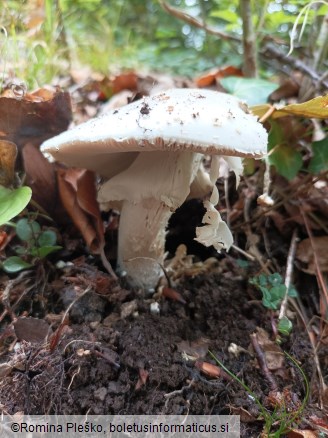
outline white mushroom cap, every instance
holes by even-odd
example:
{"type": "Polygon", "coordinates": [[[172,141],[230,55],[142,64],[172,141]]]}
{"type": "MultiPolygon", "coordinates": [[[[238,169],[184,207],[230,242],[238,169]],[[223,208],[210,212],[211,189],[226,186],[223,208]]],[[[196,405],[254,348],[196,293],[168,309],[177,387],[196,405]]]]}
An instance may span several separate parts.
{"type": "Polygon", "coordinates": [[[107,155],[119,152],[132,152],[170,150],[189,150],[209,155],[216,154],[233,156],[261,158],[266,152],[267,144],[267,134],[262,125],[257,122],[257,118],[248,111],[247,106],[234,96],[210,90],[186,89],[173,89],[159,94],[147,97],[91,120],[46,141],[42,146],[42,151],[50,154],[58,161],[62,161],[72,166],[89,168],[93,165],[93,161],[100,165],[104,162],[109,163],[117,159],[116,155],[111,157],[107,155]]]}
{"type": "Polygon", "coordinates": [[[108,209],[113,201],[123,202],[119,233],[118,263],[126,271],[135,284],[150,287],[155,286],[161,273],[161,264],[164,258],[165,228],[171,215],[188,197],[210,193],[210,199],[205,200],[206,213],[203,219],[205,226],[196,229],[197,240],[207,246],[213,245],[218,250],[231,247],[232,241],[231,232],[214,206],[218,201],[218,194],[215,184],[218,174],[218,160],[212,159],[210,176],[205,175],[201,154],[235,156],[229,160],[238,178],[242,167],[240,157],[252,157],[259,158],[266,154],[267,134],[264,128],[248,110],[246,105],[235,97],[214,91],[193,89],[174,89],[147,97],[92,120],[47,141],[41,147],[42,151],[69,165],[93,170],[110,179],[100,188],[99,201],[108,209]]]}

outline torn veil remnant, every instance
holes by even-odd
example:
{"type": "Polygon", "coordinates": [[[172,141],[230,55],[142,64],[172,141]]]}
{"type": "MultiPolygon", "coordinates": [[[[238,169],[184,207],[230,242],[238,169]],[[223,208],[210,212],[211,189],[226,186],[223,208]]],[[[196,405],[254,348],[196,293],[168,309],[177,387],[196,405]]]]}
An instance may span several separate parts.
{"type": "Polygon", "coordinates": [[[75,128],[45,142],[42,146],[42,151],[52,155],[54,159],[71,166],[87,168],[109,179],[100,187],[98,199],[104,209],[110,209],[115,202],[121,204],[118,250],[118,263],[120,268],[127,272],[131,284],[150,288],[155,287],[162,273],[160,264],[163,264],[166,227],[173,212],[189,197],[203,197],[206,210],[203,220],[204,226],[196,228],[196,240],[207,246],[213,245],[217,250],[229,249],[232,243],[231,232],[215,207],[219,198],[215,183],[219,175],[219,156],[223,157],[239,179],[242,169],[241,157],[261,158],[267,151],[267,134],[264,128],[248,110],[246,105],[234,96],[210,90],[190,89],[174,89],[147,97],[82,124],[75,128]],[[206,172],[202,163],[204,155],[212,157],[210,174],[206,172]]]}

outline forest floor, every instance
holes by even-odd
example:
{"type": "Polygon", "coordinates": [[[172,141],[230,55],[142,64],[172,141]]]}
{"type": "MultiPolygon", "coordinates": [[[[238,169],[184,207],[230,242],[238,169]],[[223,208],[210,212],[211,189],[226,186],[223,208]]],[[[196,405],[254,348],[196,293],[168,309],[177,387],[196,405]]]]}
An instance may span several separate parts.
{"type": "MultiPolygon", "coordinates": [[[[293,282],[300,296],[289,305],[288,316],[294,326],[289,336],[279,336],[277,332],[277,312],[264,308],[259,290],[248,281],[260,274],[266,266],[285,274],[291,237],[294,229],[298,227],[300,239],[306,237],[305,227],[291,219],[291,213],[283,206],[270,216],[258,215],[260,208],[249,194],[263,176],[260,169],[236,191],[234,178],[229,182],[232,210],[235,214],[234,232],[240,247],[255,236],[252,244],[259,249],[263,257],[248,259],[234,250],[217,255],[214,250],[205,250],[193,240],[195,226],[201,223],[203,209],[201,201],[190,201],[177,211],[170,221],[167,239],[167,250],[176,260],[172,284],[149,294],[142,290],[129,288],[123,279],[118,283],[106,273],[97,256],[89,255],[80,235],[70,227],[61,225],[63,250],[35,267],[16,276],[0,273],[2,300],[0,343],[0,407],[4,414],[140,414],[212,415],[235,414],[241,416],[241,437],[258,437],[264,427],[263,413],[254,400],[254,395],[260,400],[263,410],[272,415],[273,432],[284,422],[295,432],[287,437],[302,437],[305,429],[313,437],[326,432],[328,397],[320,378],[328,375],[328,337],[325,330],[316,350],[302,318],[302,304],[310,319],[319,314],[319,294],[315,276],[304,272],[304,259],[296,261],[293,282]],[[214,360],[209,351],[232,373],[249,386],[248,392],[214,360]],[[243,214],[245,203],[251,198],[248,208],[252,229],[245,226],[243,214]],[[186,245],[189,256],[179,255],[180,244],[186,245]],[[65,260],[59,268],[54,266],[58,259],[65,260]]],[[[114,259],[116,227],[107,231],[108,257],[114,259]]],[[[276,176],[277,187],[284,188],[287,182],[276,176]]],[[[219,185],[220,193],[224,193],[222,181],[219,185]]]]}

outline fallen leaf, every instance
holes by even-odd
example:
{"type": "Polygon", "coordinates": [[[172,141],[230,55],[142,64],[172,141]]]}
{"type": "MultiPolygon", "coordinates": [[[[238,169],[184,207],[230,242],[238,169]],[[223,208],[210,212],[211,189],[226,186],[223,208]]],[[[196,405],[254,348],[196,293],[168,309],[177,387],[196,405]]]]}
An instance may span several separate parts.
{"type": "Polygon", "coordinates": [[[318,434],[314,431],[310,430],[297,430],[293,429],[287,433],[287,438],[318,438],[318,434]]]}
{"type": "Polygon", "coordinates": [[[0,140],[0,185],[7,187],[11,186],[13,184],[15,176],[15,165],[17,154],[17,145],[9,141],[4,140],[0,140]]]}
{"type": "Polygon", "coordinates": [[[58,199],[56,183],[56,177],[54,164],[49,162],[43,155],[32,143],[27,143],[23,148],[22,155],[26,177],[26,182],[28,186],[32,188],[32,199],[36,201],[45,211],[49,213],[52,218],[59,217],[58,210],[58,199]]]}
{"type": "Polygon", "coordinates": [[[328,424],[327,419],[321,418],[315,415],[311,415],[309,418],[309,421],[312,427],[316,427],[317,428],[324,433],[326,433],[327,434],[323,436],[327,436],[328,434],[328,424]]]}
{"type": "Polygon", "coordinates": [[[8,376],[11,372],[14,367],[14,366],[9,363],[1,363],[0,366],[0,379],[2,379],[8,376]]]}
{"type": "Polygon", "coordinates": [[[314,255],[314,251],[315,251],[319,267],[322,272],[328,272],[328,236],[322,236],[320,237],[312,237],[312,243],[310,238],[305,239],[300,242],[297,248],[296,257],[298,260],[305,264],[303,271],[316,276],[316,267],[314,255]]]}
{"type": "Polygon", "coordinates": [[[269,96],[269,100],[278,102],[280,100],[296,96],[298,96],[298,94],[300,89],[300,85],[302,78],[301,76],[294,73],[293,76],[284,80],[282,84],[269,96]]]}
{"type": "Polygon", "coordinates": [[[166,298],[167,298],[171,300],[180,302],[182,304],[186,304],[186,301],[185,301],[180,293],[174,289],[167,287],[163,287],[162,291],[162,295],[166,298]]]}
{"type": "Polygon", "coordinates": [[[14,327],[15,333],[18,339],[33,343],[43,343],[50,334],[50,326],[45,320],[31,317],[22,317],[17,319],[14,323],[14,327]]]}
{"type": "Polygon", "coordinates": [[[12,95],[8,97],[0,96],[0,140],[7,140],[16,144],[19,148],[28,142],[39,145],[45,140],[67,129],[72,117],[71,103],[69,94],[65,92],[41,89],[33,93],[19,97],[12,95]]]}
{"type": "Polygon", "coordinates": [[[218,80],[225,77],[232,76],[243,76],[242,70],[233,66],[225,66],[227,67],[212,69],[208,72],[206,72],[201,76],[195,79],[195,84],[196,82],[197,87],[201,88],[204,87],[208,87],[212,85],[215,85],[217,81],[218,80]]]}
{"type": "Polygon", "coordinates": [[[135,391],[136,390],[142,389],[140,388],[145,385],[147,381],[149,376],[149,372],[146,370],[142,368],[140,368],[139,371],[139,377],[135,387],[135,391]]]}
{"type": "Polygon", "coordinates": [[[9,241],[8,235],[5,231],[1,230],[0,231],[0,251],[3,251],[9,241]]]}
{"type": "Polygon", "coordinates": [[[258,421],[258,419],[253,415],[245,409],[241,407],[236,407],[232,405],[228,405],[231,414],[240,416],[240,422],[243,423],[252,423],[258,421]]]}
{"type": "Polygon", "coordinates": [[[104,246],[104,230],[98,203],[96,199],[95,177],[93,172],[82,169],[70,169],[58,168],[57,172],[58,180],[58,186],[61,200],[66,210],[81,233],[86,243],[92,252],[96,254],[100,253],[104,246]]]}
{"type": "Polygon", "coordinates": [[[209,346],[210,344],[210,340],[205,338],[200,338],[200,339],[193,341],[182,341],[178,343],[177,344],[177,350],[185,355],[188,355],[189,360],[197,360],[197,359],[205,357],[208,351],[209,346]]]}
{"type": "Polygon", "coordinates": [[[113,93],[115,94],[123,90],[137,91],[138,82],[138,78],[135,72],[126,72],[118,75],[113,78],[112,79],[112,83],[113,93]]]}
{"type": "Polygon", "coordinates": [[[195,363],[195,367],[197,368],[203,373],[209,377],[214,378],[223,378],[231,381],[232,379],[227,373],[217,366],[210,363],[205,362],[201,361],[196,361],[195,363]]]}
{"type": "Polygon", "coordinates": [[[269,370],[277,370],[283,367],[284,361],[284,355],[281,349],[274,341],[270,340],[268,333],[263,329],[257,326],[257,340],[263,351],[264,352],[267,364],[269,370]]]}

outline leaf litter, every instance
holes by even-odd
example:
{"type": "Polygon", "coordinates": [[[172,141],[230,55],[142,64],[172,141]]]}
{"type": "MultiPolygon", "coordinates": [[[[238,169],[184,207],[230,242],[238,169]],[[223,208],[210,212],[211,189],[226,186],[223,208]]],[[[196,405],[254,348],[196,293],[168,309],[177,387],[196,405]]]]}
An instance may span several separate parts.
{"type": "MultiPolygon", "coordinates": [[[[106,243],[106,254],[114,253],[117,235],[115,215],[107,218],[108,229],[96,203],[94,176],[85,170],[67,169],[44,161],[37,148],[42,141],[66,129],[71,121],[71,106],[67,92],[43,90],[29,94],[24,88],[9,88],[0,99],[1,141],[16,143],[19,153],[15,168],[26,173],[26,182],[33,188],[34,210],[37,215],[44,214],[58,226],[65,244],[63,250],[49,260],[48,264],[13,280],[0,270],[0,290],[2,305],[0,344],[2,380],[0,386],[2,410],[7,413],[76,413],[113,414],[117,413],[146,414],[195,414],[242,413],[242,436],[257,436],[262,427],[257,406],[239,385],[229,379],[207,353],[209,348],[232,373],[243,378],[268,409],[276,409],[289,400],[302,400],[305,396],[302,378],[293,365],[283,360],[282,351],[288,351],[298,362],[312,384],[312,406],[326,405],[312,359],[315,346],[323,375],[327,374],[326,324],[311,322],[312,346],[302,321],[292,317],[295,328],[290,337],[283,339],[279,348],[274,341],[274,315],[262,307],[260,294],[247,280],[259,272],[284,272],[290,232],[297,225],[302,237],[296,255],[296,288],[308,308],[301,310],[306,322],[319,313],[319,290],[314,277],[320,271],[325,274],[325,237],[319,230],[328,229],[326,209],[326,181],[319,173],[315,187],[312,176],[292,179],[289,184],[281,175],[273,174],[272,187],[275,203],[272,207],[256,205],[254,200],[261,189],[261,166],[257,163],[236,195],[233,176],[228,176],[226,188],[219,180],[218,187],[235,235],[236,249],[219,256],[209,248],[204,249],[193,240],[195,227],[200,224],[204,212],[200,202],[190,201],[180,208],[170,222],[167,239],[167,250],[172,257],[166,268],[172,283],[164,286],[162,292],[151,296],[118,283],[103,269],[97,256],[106,243]],[[309,242],[306,225],[319,234],[309,242]],[[261,354],[269,367],[265,374],[260,358],[261,354]],[[238,356],[228,348],[232,343],[238,346],[238,356]],[[277,386],[273,393],[269,388],[272,377],[277,386]],[[257,337],[257,352],[251,341],[252,334],[257,337]],[[149,310],[155,301],[159,310],[154,313],[149,310]],[[319,266],[314,265],[314,251],[319,258],[319,266]],[[251,433],[247,422],[253,425],[251,433]]],[[[124,93],[119,105],[159,87],[188,86],[188,80],[157,75],[145,75],[129,72],[111,78],[101,77],[86,84],[83,78],[72,87],[77,110],[75,121],[80,122],[100,111],[104,101],[124,93]]],[[[274,110],[273,118],[289,115],[323,117],[326,113],[325,100],[318,98],[305,105],[290,105],[274,110]]],[[[240,74],[235,69],[218,69],[198,79],[199,84],[209,86],[230,74],[240,74]]],[[[326,420],[322,411],[309,406],[304,414],[311,429],[317,429],[315,413],[323,425],[326,420]]],[[[1,260],[10,253],[12,236],[7,241],[8,229],[4,233],[1,260]]],[[[14,179],[10,159],[2,174],[5,181],[14,179]]],[[[289,436],[307,436],[305,428],[291,431],[289,436]]],[[[296,411],[298,405],[290,403],[289,408],[296,411]]]]}

